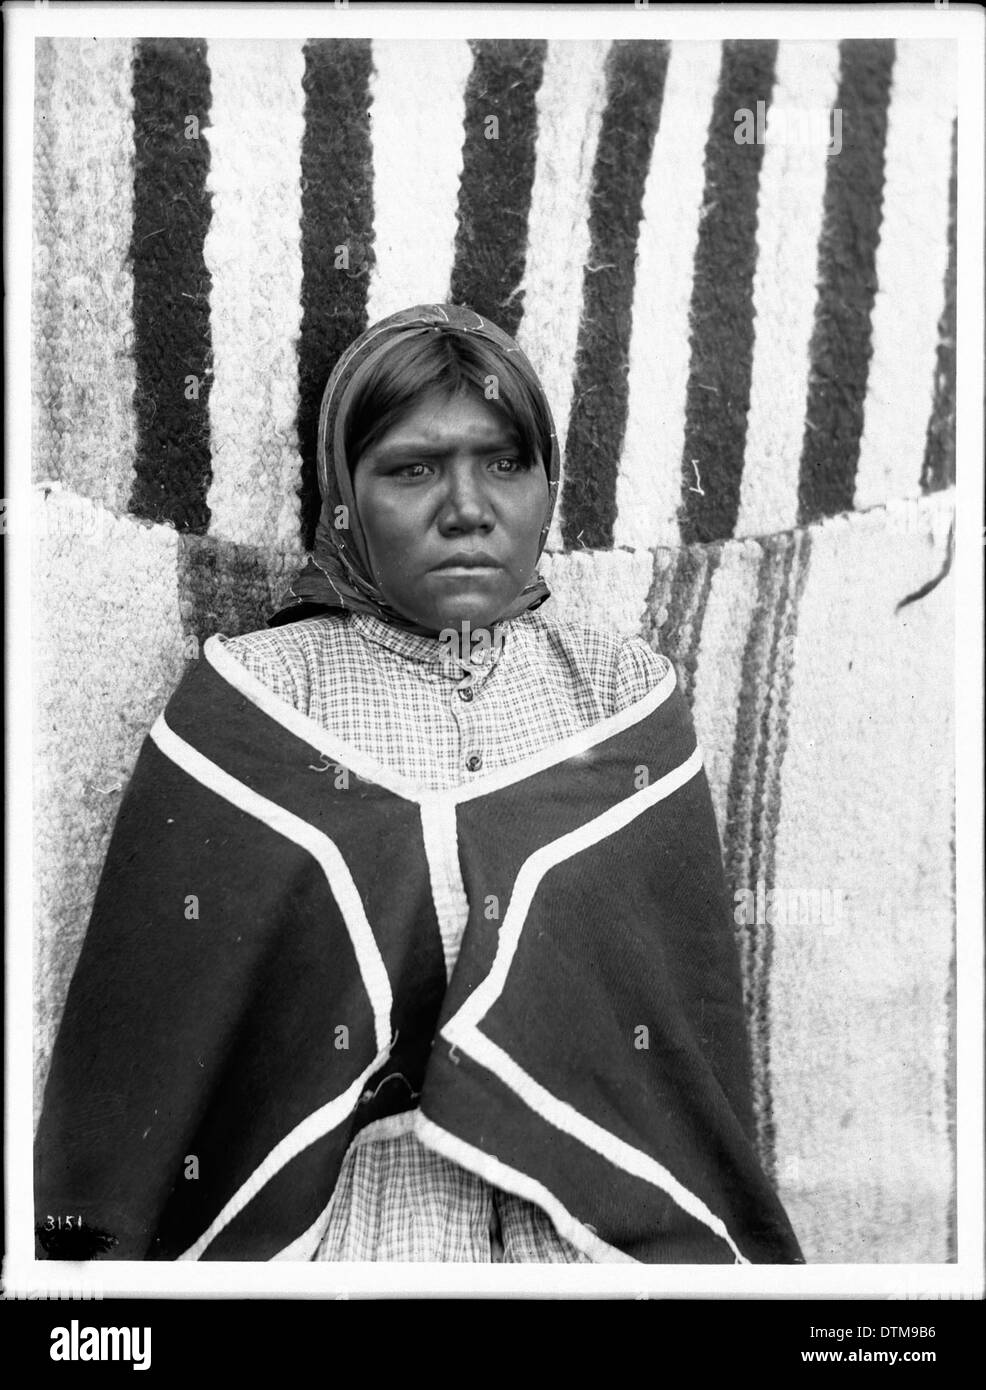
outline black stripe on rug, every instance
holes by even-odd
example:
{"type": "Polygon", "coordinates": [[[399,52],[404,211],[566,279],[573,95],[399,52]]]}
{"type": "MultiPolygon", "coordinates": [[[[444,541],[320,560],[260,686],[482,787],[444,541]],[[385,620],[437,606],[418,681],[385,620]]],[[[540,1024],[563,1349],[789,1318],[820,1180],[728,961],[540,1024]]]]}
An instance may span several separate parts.
{"type": "MultiPolygon", "coordinates": [[[[594,163],[589,212],[590,249],[584,272],[582,307],[576,356],[573,395],[565,452],[565,471],[560,505],[563,541],[567,549],[612,549],[616,507],[617,476],[626,427],[629,359],[637,248],[644,190],[662,106],[670,45],[663,41],[635,40],[613,42],[606,63],[607,92],[594,163]]],[[[650,325],[644,331],[660,332],[660,325],[650,325]]]]}
{"type": "MultiPolygon", "coordinates": [[[[769,682],[777,667],[779,643],[786,623],[793,621],[788,609],[795,544],[794,532],[761,538],[756,605],[744,648],[732,763],[727,793],[723,851],[727,882],[733,897],[742,890],[755,896],[756,911],[737,927],[746,1016],[750,1034],[754,1115],[758,1151],[766,1172],[773,1180],[775,1151],[770,1064],[770,971],[773,953],[773,927],[764,910],[766,894],[776,886],[766,876],[774,861],[765,862],[764,821],[768,816],[765,794],[774,746],[771,723],[775,701],[769,682]]],[[[770,815],[770,832],[776,830],[775,817],[770,815]]],[[[790,660],[789,646],[782,657],[790,660]]]]}
{"type": "Polygon", "coordinates": [[[939,323],[939,340],[934,378],[934,394],[920,482],[923,492],[938,491],[955,483],[955,401],[956,379],[956,271],[957,121],[952,121],[951,168],[949,187],[948,254],[944,290],[944,307],[939,323]]]}
{"type": "Polygon", "coordinates": [[[849,40],[840,44],[840,76],[835,108],[842,112],[842,151],[828,160],[818,264],[819,289],[810,353],[810,373],[799,481],[799,520],[802,524],[852,509],[872,346],[871,316],[877,284],[876,261],[882,218],[886,130],[895,48],[893,40],[849,40]]]}
{"type": "Polygon", "coordinates": [[[197,657],[206,638],[216,633],[235,636],[265,628],[271,613],[298,566],[295,552],[233,542],[214,536],[187,535],[179,538],[177,563],[178,593],[186,655],[189,659],[197,657]]]}
{"type": "Polygon", "coordinates": [[[302,318],[298,354],[299,388],[298,435],[302,461],[300,495],[303,545],[311,549],[320,506],[316,464],[317,427],[322,393],[334,364],[348,344],[365,329],[368,280],[374,261],[372,163],[369,108],[372,55],[370,40],[318,39],[305,43],[305,126],[301,151],[302,205],[302,318]]]}
{"type": "MultiPolygon", "coordinates": [[[[776,846],[782,811],[782,771],[786,751],[798,616],[809,569],[811,533],[807,528],[769,538],[766,547],[772,567],[784,575],[774,613],[772,635],[762,682],[771,697],[764,703],[754,766],[754,785],[750,872],[751,884],[764,882],[767,892],[782,885],[776,883],[776,846]]],[[[754,1071],[755,1116],[758,1148],[764,1168],[773,1182],[777,1180],[777,1139],[773,1105],[772,1042],[772,981],[775,935],[772,924],[758,929],[762,934],[751,961],[751,1022],[754,1071]]]]}
{"type": "Polygon", "coordinates": [[[736,113],[749,112],[762,129],[774,89],[777,43],[773,41],[743,41],[724,43],[720,75],[705,151],[705,185],[696,252],[690,315],[690,355],[679,523],[683,543],[705,542],[732,537],[738,515],[750,398],[754,334],[753,286],[758,252],[757,237],[759,181],[764,149],[754,130],[752,141],[736,140],[748,128],[736,113]]]}
{"type": "Polygon", "coordinates": [[[721,560],[722,545],[711,545],[656,551],[651,589],[646,604],[642,634],[652,647],[669,658],[675,666],[683,695],[689,702],[693,697],[703,623],[713,580],[721,560]]]}
{"type": "Polygon", "coordinates": [[[135,474],[129,505],[134,514],[158,522],[170,522],[181,532],[205,533],[210,515],[206,499],[212,476],[208,402],[213,368],[210,323],[211,278],[204,261],[204,243],[211,219],[211,196],[205,187],[211,157],[206,135],[211,99],[206,41],[199,39],[140,39],[135,46],[132,75],[134,138],[133,232],[130,252],[132,261],[135,379],[134,399],[137,435],[135,474]]]}
{"type": "Polygon", "coordinates": [[[465,93],[463,168],[459,187],[456,234],[450,292],[450,301],[468,305],[515,336],[523,314],[523,290],[519,288],[525,270],[529,215],[536,160],[537,113],[535,100],[542,81],[547,44],[542,40],[470,41],[473,63],[465,93]]]}

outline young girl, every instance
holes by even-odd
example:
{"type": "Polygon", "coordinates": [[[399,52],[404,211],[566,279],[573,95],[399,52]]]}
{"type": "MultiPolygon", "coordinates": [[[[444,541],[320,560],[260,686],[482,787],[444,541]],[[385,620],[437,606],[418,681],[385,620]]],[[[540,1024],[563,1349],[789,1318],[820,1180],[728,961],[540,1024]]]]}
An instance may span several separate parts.
{"type": "Polygon", "coordinates": [[[800,1261],[797,1242],[754,1153],[740,981],[709,793],[672,666],[643,643],[545,614],[548,590],[536,571],[558,492],[559,454],[549,406],[529,361],[498,327],[468,309],[436,304],[402,311],[367,330],[340,358],[323,395],[317,447],[322,508],[313,553],[267,631],[211,640],[147,739],[121,810],[55,1055],[38,1140],[38,1215],[72,1210],[114,1257],[436,1261],[800,1261]],[[178,907],[192,896],[199,916],[184,921],[178,907]],[[87,1102],[102,1122],[79,1123],[87,1102]]]}

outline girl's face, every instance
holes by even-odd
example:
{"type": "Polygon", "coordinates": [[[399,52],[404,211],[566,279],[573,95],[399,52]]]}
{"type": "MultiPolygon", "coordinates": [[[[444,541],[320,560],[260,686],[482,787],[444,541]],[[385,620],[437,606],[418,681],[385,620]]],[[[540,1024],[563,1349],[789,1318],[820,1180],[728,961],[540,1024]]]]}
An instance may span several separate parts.
{"type": "Polygon", "coordinates": [[[438,393],[428,394],[359,458],[354,471],[354,491],[375,581],[389,605],[434,633],[468,622],[471,629],[489,628],[532,579],[549,498],[546,472],[539,459],[527,459],[507,414],[478,395],[463,392],[448,400],[438,393]]]}

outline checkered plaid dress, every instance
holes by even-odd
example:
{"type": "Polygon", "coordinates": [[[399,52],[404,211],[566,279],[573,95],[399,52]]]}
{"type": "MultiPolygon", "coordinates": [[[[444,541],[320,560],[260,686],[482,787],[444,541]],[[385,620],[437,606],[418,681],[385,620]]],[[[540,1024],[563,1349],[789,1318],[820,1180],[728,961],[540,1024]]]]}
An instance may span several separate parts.
{"type": "MultiPolygon", "coordinates": [[[[538,610],[505,623],[503,645],[492,649],[476,646],[466,665],[436,639],[415,635],[363,614],[325,616],[225,640],[226,649],[279,697],[376,760],[434,790],[444,790],[538,752],[543,746],[582,730],[636,702],[664,676],[669,664],[638,638],[624,638],[573,623],[554,622],[538,610]]],[[[542,1209],[501,1190],[423,1146],[397,1122],[365,1129],[349,1148],[327,1214],[316,1260],[585,1263],[588,1258],[560,1237],[542,1209]]],[[[463,914],[445,950],[453,961],[466,920],[463,914]]]]}

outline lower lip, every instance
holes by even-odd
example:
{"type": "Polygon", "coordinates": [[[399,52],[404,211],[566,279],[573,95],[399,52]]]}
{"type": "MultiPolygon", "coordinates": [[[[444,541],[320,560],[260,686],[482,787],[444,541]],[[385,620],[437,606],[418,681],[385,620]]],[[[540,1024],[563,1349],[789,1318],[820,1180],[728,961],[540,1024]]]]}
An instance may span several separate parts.
{"type": "Polygon", "coordinates": [[[436,568],[432,573],[459,578],[484,578],[499,573],[501,567],[495,566],[447,566],[436,568]]]}

